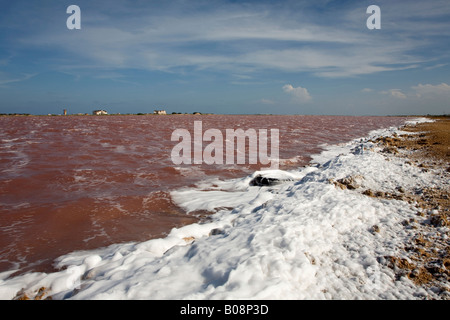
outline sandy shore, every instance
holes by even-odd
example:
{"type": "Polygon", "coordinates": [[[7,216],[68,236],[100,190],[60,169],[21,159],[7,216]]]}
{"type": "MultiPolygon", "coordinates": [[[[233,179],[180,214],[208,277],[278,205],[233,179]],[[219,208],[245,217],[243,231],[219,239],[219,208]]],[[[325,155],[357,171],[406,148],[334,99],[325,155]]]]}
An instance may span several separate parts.
{"type": "MultiPolygon", "coordinates": [[[[397,277],[406,276],[418,285],[433,289],[443,299],[450,299],[450,234],[449,230],[450,188],[448,183],[444,184],[437,188],[425,187],[419,187],[412,190],[406,190],[400,187],[396,194],[379,193],[375,190],[366,190],[365,194],[374,197],[394,198],[404,200],[416,206],[418,216],[402,222],[404,228],[414,230],[412,237],[405,242],[400,255],[386,257],[386,262],[396,273],[397,277]]],[[[437,180],[450,181],[450,117],[433,118],[435,122],[404,126],[402,130],[414,134],[408,134],[391,137],[380,137],[376,142],[384,146],[383,152],[401,157],[406,157],[409,163],[435,175],[437,180]]],[[[374,226],[375,233],[379,226],[374,226]]]]}

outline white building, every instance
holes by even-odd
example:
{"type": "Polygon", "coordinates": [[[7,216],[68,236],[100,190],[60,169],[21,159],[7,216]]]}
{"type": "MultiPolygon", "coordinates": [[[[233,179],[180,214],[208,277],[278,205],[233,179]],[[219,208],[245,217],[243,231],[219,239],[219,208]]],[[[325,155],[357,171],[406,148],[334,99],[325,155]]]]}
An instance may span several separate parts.
{"type": "Polygon", "coordinates": [[[108,114],[107,111],[103,110],[94,110],[93,113],[93,115],[106,115],[108,114]]]}
{"type": "Polygon", "coordinates": [[[161,115],[166,115],[167,114],[165,110],[154,110],[154,114],[161,115]]]}

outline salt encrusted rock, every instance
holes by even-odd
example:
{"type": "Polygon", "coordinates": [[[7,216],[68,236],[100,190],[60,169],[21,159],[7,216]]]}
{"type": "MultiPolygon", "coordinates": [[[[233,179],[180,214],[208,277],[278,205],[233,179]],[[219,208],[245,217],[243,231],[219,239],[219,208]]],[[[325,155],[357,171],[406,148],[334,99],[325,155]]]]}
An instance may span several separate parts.
{"type": "Polygon", "coordinates": [[[371,197],[375,197],[375,195],[373,191],[369,189],[368,189],[364,191],[361,193],[363,194],[371,197]]]}
{"type": "Polygon", "coordinates": [[[49,289],[45,287],[40,287],[38,291],[34,294],[35,293],[25,293],[24,290],[20,290],[13,299],[14,300],[52,300],[52,297],[48,295],[49,289]]]}
{"type": "Polygon", "coordinates": [[[250,181],[250,185],[253,186],[271,186],[280,184],[285,182],[294,181],[291,179],[282,179],[278,178],[266,177],[259,175],[250,181]]]}
{"type": "Polygon", "coordinates": [[[378,225],[374,225],[372,226],[370,231],[373,233],[379,233],[380,231],[380,227],[378,225]]]}
{"type": "Polygon", "coordinates": [[[220,235],[225,233],[223,229],[217,228],[213,229],[212,229],[209,234],[211,236],[216,235],[220,235]]]}
{"type": "Polygon", "coordinates": [[[332,180],[330,182],[334,184],[337,187],[344,189],[354,190],[360,187],[360,184],[356,181],[358,177],[355,177],[350,176],[343,178],[336,181],[332,180]]]}
{"type": "Polygon", "coordinates": [[[438,227],[443,227],[448,225],[448,222],[446,216],[443,214],[433,214],[431,217],[430,221],[433,226],[438,227]]]}
{"type": "Polygon", "coordinates": [[[183,240],[187,243],[193,243],[191,242],[195,241],[195,237],[190,236],[188,237],[184,237],[183,240]]]}
{"type": "Polygon", "coordinates": [[[392,146],[387,146],[389,147],[385,147],[382,151],[384,153],[395,154],[399,153],[398,152],[397,148],[392,146]]]}
{"type": "Polygon", "coordinates": [[[385,195],[385,192],[381,191],[377,191],[375,194],[376,197],[385,197],[386,193],[385,195]]]}

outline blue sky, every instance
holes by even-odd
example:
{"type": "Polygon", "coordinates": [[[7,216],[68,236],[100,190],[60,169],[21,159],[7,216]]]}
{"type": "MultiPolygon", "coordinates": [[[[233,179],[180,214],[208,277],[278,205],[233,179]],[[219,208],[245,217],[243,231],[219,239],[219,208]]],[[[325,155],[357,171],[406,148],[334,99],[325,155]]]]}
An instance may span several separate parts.
{"type": "Polygon", "coordinates": [[[170,112],[206,112],[232,114],[251,114],[258,113],[291,114],[375,115],[450,113],[450,5],[448,0],[416,1],[226,1],[222,0],[186,1],[94,1],[74,0],[10,1],[0,0],[0,113],[59,114],[65,108],[71,113],[88,112],[101,108],[113,113],[144,113],[163,108],[170,112]],[[381,30],[370,30],[366,27],[367,7],[376,3],[381,9],[381,30]],[[77,4],[81,10],[81,30],[69,30],[66,26],[67,6],[77,4]]]}

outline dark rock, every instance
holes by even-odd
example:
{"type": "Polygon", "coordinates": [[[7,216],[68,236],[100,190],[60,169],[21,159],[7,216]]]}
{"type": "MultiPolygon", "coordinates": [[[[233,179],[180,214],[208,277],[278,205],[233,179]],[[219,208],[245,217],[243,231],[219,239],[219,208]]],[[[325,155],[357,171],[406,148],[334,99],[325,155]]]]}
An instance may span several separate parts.
{"type": "Polygon", "coordinates": [[[250,181],[250,185],[253,186],[271,186],[280,184],[286,182],[291,181],[293,180],[287,179],[282,179],[266,177],[259,175],[250,181]]]}
{"type": "Polygon", "coordinates": [[[373,225],[371,228],[371,233],[379,233],[380,231],[380,229],[378,225],[373,225]]]}
{"type": "Polygon", "coordinates": [[[211,230],[209,235],[211,236],[216,235],[224,234],[225,233],[223,229],[217,228],[211,230]]]}
{"type": "Polygon", "coordinates": [[[375,194],[376,197],[385,197],[386,196],[385,192],[379,191],[378,190],[375,194]]]}
{"type": "Polygon", "coordinates": [[[444,227],[448,225],[448,222],[446,216],[443,214],[434,214],[433,216],[432,214],[430,221],[433,226],[438,227],[444,227]]]}

